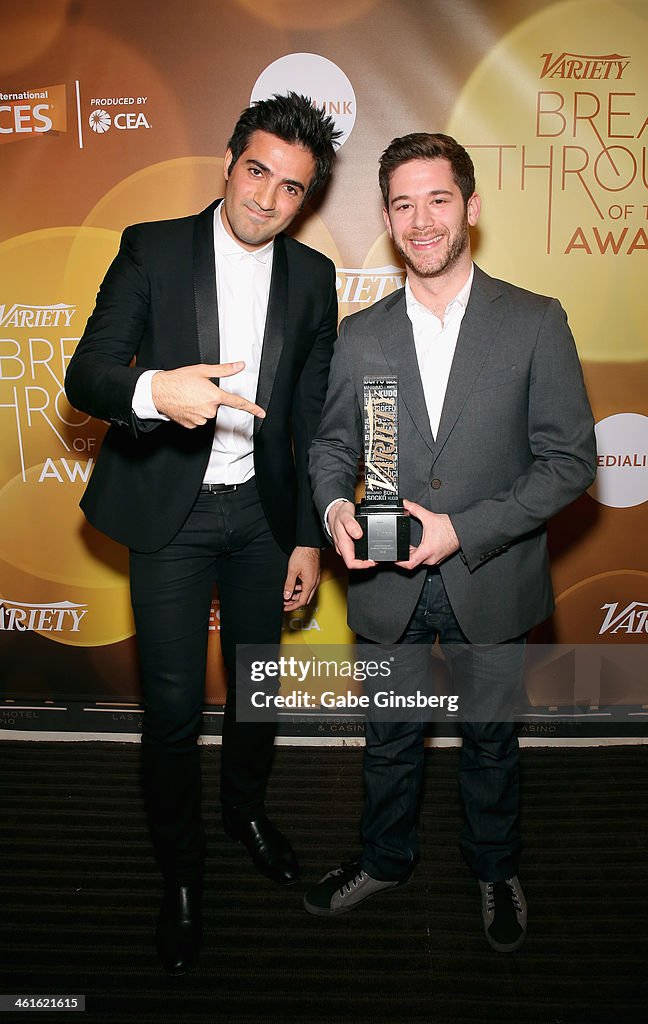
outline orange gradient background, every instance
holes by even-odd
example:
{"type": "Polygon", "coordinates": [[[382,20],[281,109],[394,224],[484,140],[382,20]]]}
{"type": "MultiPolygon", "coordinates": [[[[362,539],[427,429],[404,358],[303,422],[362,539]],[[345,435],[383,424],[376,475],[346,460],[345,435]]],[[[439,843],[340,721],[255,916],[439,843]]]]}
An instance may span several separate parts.
{"type": "MultiPolygon", "coordinates": [[[[379,295],[379,268],[399,268],[382,223],[377,160],[391,138],[412,131],[448,131],[471,149],[484,211],[473,241],[477,261],[487,272],[561,298],[576,337],[596,420],[629,411],[648,417],[648,349],[645,296],[648,217],[647,127],[648,93],[646,6],[638,0],[444,2],[440,0],[404,5],[396,0],[333,0],[323,6],[243,0],[224,5],[200,0],[189,5],[59,0],[2,5],[4,57],[0,94],[50,90],[49,100],[0,100],[3,185],[0,231],[0,599],[17,605],[69,601],[86,609],[78,631],[0,630],[0,655],[8,666],[7,697],[138,701],[137,664],[128,594],[126,552],[87,526],[77,506],[106,427],[72,410],[61,391],[65,368],[94,304],[95,293],[127,223],[196,213],[223,192],[222,158],[232,126],[266,66],[290,53],[320,54],[338,66],[353,84],[357,105],[355,127],[340,151],[331,188],[295,223],[295,235],[335,260],[341,291],[354,274],[364,286],[340,304],[341,316],[355,311],[379,295]],[[619,54],[628,62],[620,78],[541,78],[545,54],[619,54]],[[633,159],[639,169],[631,182],[590,175],[607,147],[616,146],[619,175],[633,159]],[[39,322],[20,321],[19,309],[56,309],[68,310],[39,322]],[[105,108],[112,122],[104,134],[90,130],[90,114],[105,108]],[[556,114],[538,120],[538,104],[560,106],[566,118],[563,132],[556,114]],[[43,102],[39,121],[13,108],[43,102]],[[594,230],[616,243],[599,252],[594,230]],[[564,169],[586,165],[581,177],[564,169]],[[51,117],[47,132],[32,128],[51,117]]],[[[608,603],[623,608],[648,603],[646,504],[621,509],[604,506],[587,493],[549,526],[557,610],[534,639],[565,644],[645,642],[645,633],[600,634],[608,603]]],[[[327,552],[315,606],[285,623],[285,644],[346,643],[345,572],[335,554],[327,552]]],[[[215,594],[207,686],[208,701],[221,704],[225,691],[215,594]]]]}

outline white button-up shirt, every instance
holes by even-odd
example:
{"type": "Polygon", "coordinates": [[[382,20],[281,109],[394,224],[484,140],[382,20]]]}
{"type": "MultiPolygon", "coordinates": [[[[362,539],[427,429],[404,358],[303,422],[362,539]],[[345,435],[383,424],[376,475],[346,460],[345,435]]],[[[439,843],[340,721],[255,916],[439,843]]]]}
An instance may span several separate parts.
{"type": "MultiPolygon", "coordinates": [[[[237,394],[251,401],[256,397],[273,262],[274,240],[270,240],[263,248],[250,252],[242,247],[226,230],[222,223],[222,202],[214,212],[214,235],[215,269],[218,303],[220,363],[245,361],[244,371],[220,380],[222,390],[237,394]]],[[[204,481],[208,483],[242,483],[254,476],[253,453],[254,417],[249,413],[220,405],[217,413],[212,449],[204,481]]],[[[133,411],[141,418],[168,419],[156,410],[152,399],[151,380],[156,370],[148,370],[138,380],[133,399],[133,411]]]]}
{"type": "Polygon", "coordinates": [[[407,314],[412,324],[416,353],[432,434],[436,438],[460,328],[470,295],[474,274],[474,266],[471,266],[469,277],[458,293],[448,304],[441,320],[414,297],[408,280],[405,285],[405,294],[407,314]]]}

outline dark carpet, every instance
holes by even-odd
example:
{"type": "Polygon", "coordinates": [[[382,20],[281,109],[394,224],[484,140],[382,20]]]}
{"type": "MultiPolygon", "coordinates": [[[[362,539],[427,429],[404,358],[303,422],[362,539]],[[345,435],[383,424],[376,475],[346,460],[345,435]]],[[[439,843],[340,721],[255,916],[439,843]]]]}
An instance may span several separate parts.
{"type": "MultiPolygon", "coordinates": [[[[206,941],[199,971],[175,980],[159,971],[151,939],[159,900],[159,882],[149,851],[139,789],[137,744],[15,742],[0,744],[2,832],[0,886],[2,993],[86,995],[86,1013],[40,1012],[35,1019],[141,1022],[410,1022],[437,1024],[632,1024],[648,1020],[648,746],[526,750],[522,751],[525,849],[521,874],[529,905],[530,928],[526,945],[512,956],[491,952],[482,934],[477,885],[463,865],[456,843],[461,817],[456,787],[457,749],[428,753],[421,824],[422,856],[414,878],[407,887],[374,899],[357,911],[334,920],[313,919],[301,908],[303,885],[283,891],[254,873],[241,850],[222,834],[217,803],[218,747],[203,748],[206,816],[210,847],[206,901],[206,941]]],[[[294,840],[306,881],[315,879],[357,848],[357,825],[361,799],[361,750],[354,748],[284,748],[279,748],[268,801],[270,813],[294,840]]],[[[34,1019],[34,1012],[0,1014],[0,1021],[34,1019]]]]}

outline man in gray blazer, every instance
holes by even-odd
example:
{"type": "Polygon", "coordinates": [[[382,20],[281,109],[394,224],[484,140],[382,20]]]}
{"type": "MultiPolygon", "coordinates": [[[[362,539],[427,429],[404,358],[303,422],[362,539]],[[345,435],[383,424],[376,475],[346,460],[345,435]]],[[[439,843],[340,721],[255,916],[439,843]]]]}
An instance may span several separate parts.
{"type": "MultiPolygon", "coordinates": [[[[469,652],[470,685],[478,701],[480,722],[464,719],[459,779],[465,814],[460,846],[480,885],[484,928],[490,945],[501,952],[519,948],[526,934],[526,903],[517,875],[520,845],[519,822],[518,740],[508,708],[521,681],[526,633],[553,611],[553,599],[546,542],[546,522],[590,486],[596,469],[593,420],[572,335],[559,302],[489,277],[472,263],[469,233],[481,214],[472,162],[465,150],[447,135],[416,133],[392,141],[380,160],[385,225],[406,266],[406,287],[343,321],[336,347],[322,420],[309,456],[315,501],[337,550],[350,570],[348,622],[364,641],[382,644],[441,644],[452,668],[457,652],[469,652]],[[398,379],[399,484],[413,526],[409,559],[395,563],[362,561],[355,557],[354,542],[363,533],[354,515],[354,488],[363,445],[363,379],[394,376],[398,379]]],[[[366,798],[362,821],[363,850],[357,861],[331,872],[305,893],[306,910],[324,916],[341,913],[408,880],[417,857],[416,818],[423,761],[423,723],[366,721],[365,773],[366,798]]]]}

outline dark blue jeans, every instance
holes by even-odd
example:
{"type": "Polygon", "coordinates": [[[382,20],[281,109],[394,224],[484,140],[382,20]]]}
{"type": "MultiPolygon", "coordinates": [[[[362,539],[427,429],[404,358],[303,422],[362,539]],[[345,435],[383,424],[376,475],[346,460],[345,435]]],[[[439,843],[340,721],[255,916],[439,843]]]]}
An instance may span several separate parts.
{"type": "MultiPolygon", "coordinates": [[[[459,784],[465,818],[460,838],[461,849],[471,870],[482,880],[498,881],[516,874],[520,849],[519,816],[519,749],[515,725],[510,719],[511,704],[521,685],[524,654],[524,638],[493,645],[470,645],[456,621],[438,570],[428,572],[418,605],[399,643],[433,645],[438,637],[462,708],[461,730],[463,739],[459,769],[459,784]],[[472,720],[477,707],[481,721],[472,720]]],[[[376,879],[389,880],[405,877],[418,857],[417,821],[423,772],[425,720],[384,722],[367,720],[364,765],[365,801],[361,825],[363,846],[362,867],[376,879]]]]}

